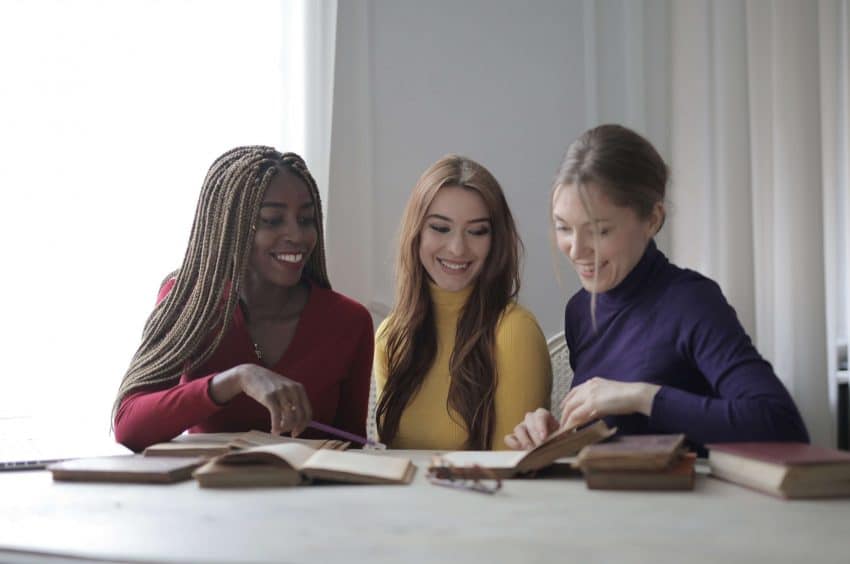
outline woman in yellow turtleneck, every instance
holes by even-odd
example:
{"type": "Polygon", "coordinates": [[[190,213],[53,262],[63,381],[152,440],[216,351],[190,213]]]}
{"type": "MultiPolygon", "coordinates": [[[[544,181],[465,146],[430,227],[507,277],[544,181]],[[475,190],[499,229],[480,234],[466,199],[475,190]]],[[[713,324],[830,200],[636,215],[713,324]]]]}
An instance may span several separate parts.
{"type": "Polygon", "coordinates": [[[514,302],[519,289],[519,237],[499,183],[482,165],[463,157],[448,155],[431,166],[420,178],[407,205],[402,224],[397,266],[396,305],[377,331],[374,367],[378,397],[377,420],[380,439],[393,448],[486,450],[504,447],[504,438],[526,412],[548,406],[551,383],[551,369],[546,342],[533,315],[514,302]]]}

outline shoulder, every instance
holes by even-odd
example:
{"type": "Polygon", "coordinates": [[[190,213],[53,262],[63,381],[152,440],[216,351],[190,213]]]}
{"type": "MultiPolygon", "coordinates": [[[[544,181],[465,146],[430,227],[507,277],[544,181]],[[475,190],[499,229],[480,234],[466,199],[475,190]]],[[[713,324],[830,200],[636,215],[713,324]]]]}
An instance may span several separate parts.
{"type": "Polygon", "coordinates": [[[693,270],[680,268],[677,267],[670,278],[667,286],[661,294],[662,301],[669,305],[684,308],[683,311],[709,311],[721,305],[728,305],[719,285],[713,280],[693,270]]]}
{"type": "Polygon", "coordinates": [[[498,343],[508,340],[513,340],[519,336],[529,336],[533,338],[539,338],[545,341],[542,331],[536,318],[531,312],[518,303],[512,302],[505,309],[499,321],[496,331],[496,338],[498,343]]]}
{"type": "Polygon", "coordinates": [[[319,287],[314,285],[311,290],[314,294],[313,298],[322,311],[332,313],[335,322],[350,326],[353,325],[367,327],[371,332],[372,328],[372,317],[368,310],[360,303],[355,300],[333,290],[319,287]]]}

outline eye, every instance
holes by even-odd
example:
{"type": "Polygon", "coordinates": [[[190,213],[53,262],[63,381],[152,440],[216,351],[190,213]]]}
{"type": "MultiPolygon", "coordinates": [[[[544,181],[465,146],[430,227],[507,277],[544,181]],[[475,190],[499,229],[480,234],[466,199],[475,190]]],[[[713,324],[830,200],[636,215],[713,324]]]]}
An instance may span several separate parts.
{"type": "Polygon", "coordinates": [[[310,226],[315,225],[316,221],[316,217],[314,216],[311,216],[307,217],[299,217],[298,220],[298,224],[302,226],[310,226]]]}
{"type": "Polygon", "coordinates": [[[559,223],[556,223],[555,227],[556,231],[566,234],[572,233],[572,229],[563,224],[559,223]]]}
{"type": "Polygon", "coordinates": [[[429,228],[436,232],[443,234],[447,233],[451,230],[448,226],[439,224],[429,224],[429,228]]]}
{"type": "Polygon", "coordinates": [[[476,237],[488,235],[490,232],[490,228],[488,227],[481,227],[477,228],[468,230],[469,235],[478,236],[476,237]]]}
{"type": "Polygon", "coordinates": [[[269,227],[277,227],[283,223],[283,216],[278,216],[262,217],[261,215],[260,220],[261,225],[269,227]]]}

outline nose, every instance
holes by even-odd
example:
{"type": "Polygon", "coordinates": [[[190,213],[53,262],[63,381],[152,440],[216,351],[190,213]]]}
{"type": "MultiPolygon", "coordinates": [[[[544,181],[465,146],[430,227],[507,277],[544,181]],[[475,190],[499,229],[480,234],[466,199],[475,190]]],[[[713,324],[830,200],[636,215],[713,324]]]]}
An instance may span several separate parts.
{"type": "Polygon", "coordinates": [[[464,235],[461,230],[457,230],[451,237],[448,243],[447,247],[450,252],[455,256],[463,256],[465,253],[466,243],[464,235]]]}
{"type": "Polygon", "coordinates": [[[299,224],[298,219],[295,215],[286,218],[283,225],[282,234],[286,242],[298,243],[303,240],[305,227],[299,224]]]}
{"type": "Polygon", "coordinates": [[[586,237],[579,233],[575,233],[568,245],[569,250],[568,254],[570,259],[574,261],[582,258],[587,255],[589,248],[586,237]]]}

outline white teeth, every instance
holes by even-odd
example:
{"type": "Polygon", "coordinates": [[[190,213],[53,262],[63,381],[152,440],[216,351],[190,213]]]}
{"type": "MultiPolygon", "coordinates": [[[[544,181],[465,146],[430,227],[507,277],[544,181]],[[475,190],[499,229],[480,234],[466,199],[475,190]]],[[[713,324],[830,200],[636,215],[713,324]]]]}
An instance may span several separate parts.
{"type": "Polygon", "coordinates": [[[296,253],[294,254],[279,254],[275,255],[276,259],[284,262],[295,263],[301,262],[303,258],[303,253],[296,253]]]}
{"type": "Polygon", "coordinates": [[[441,259],[437,259],[439,263],[449,269],[458,271],[467,269],[471,263],[452,263],[445,261],[441,259]]]}

